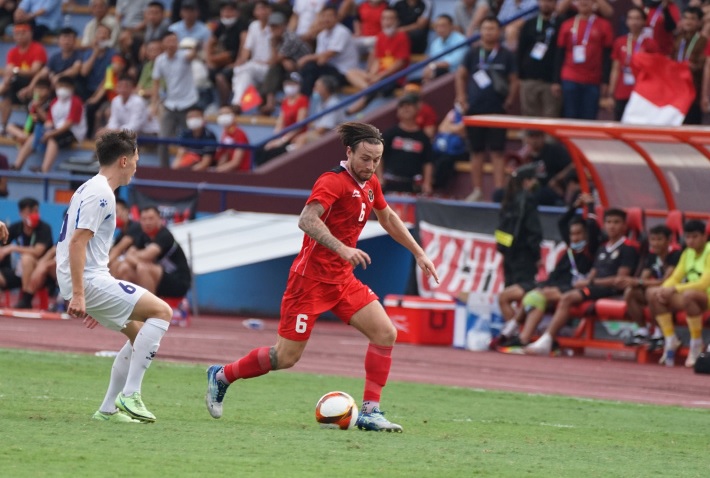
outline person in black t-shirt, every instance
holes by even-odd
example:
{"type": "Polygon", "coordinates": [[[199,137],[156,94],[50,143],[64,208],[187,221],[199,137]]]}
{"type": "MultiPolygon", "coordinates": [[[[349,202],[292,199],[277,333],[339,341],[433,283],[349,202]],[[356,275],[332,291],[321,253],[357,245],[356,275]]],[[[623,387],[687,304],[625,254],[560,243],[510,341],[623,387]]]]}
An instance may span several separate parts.
{"type": "Polygon", "coordinates": [[[135,221],[131,220],[129,207],[125,201],[120,198],[116,198],[116,228],[117,234],[114,239],[114,242],[109,252],[109,270],[114,277],[119,273],[119,266],[123,261],[125,257],[124,255],[131,246],[139,242],[143,232],[139,223],[135,221]]]}
{"type": "Polygon", "coordinates": [[[634,334],[626,341],[626,345],[640,345],[649,341],[649,332],[645,318],[644,309],[648,304],[646,296],[646,290],[651,287],[660,286],[672,273],[678,263],[681,253],[679,248],[671,249],[671,231],[666,225],[659,225],[652,228],[649,232],[649,253],[645,260],[644,266],[639,277],[619,277],[615,285],[620,289],[625,289],[624,297],[627,307],[627,315],[635,322],[638,327],[634,334]]]}
{"type": "Polygon", "coordinates": [[[574,283],[574,289],[562,295],[552,319],[545,333],[537,340],[524,348],[525,354],[546,355],[551,352],[553,344],[553,338],[560,329],[566,324],[570,317],[570,308],[587,300],[594,300],[621,294],[622,290],[616,286],[620,278],[631,276],[637,268],[638,258],[637,246],[626,238],[626,213],[620,209],[612,208],[605,211],[604,216],[604,229],[608,239],[606,243],[602,244],[597,252],[593,267],[588,278],[579,280],[574,283]]]}
{"type": "Polygon", "coordinates": [[[429,137],[423,132],[416,122],[418,98],[411,95],[406,95],[399,100],[397,110],[398,124],[383,133],[384,143],[384,153],[378,169],[378,177],[383,185],[383,191],[388,192],[420,193],[427,194],[432,193],[433,177],[432,149],[429,137]]]}
{"type": "Polygon", "coordinates": [[[528,130],[525,135],[524,146],[520,153],[524,161],[538,163],[538,178],[540,187],[536,192],[536,197],[540,205],[551,206],[560,206],[565,204],[567,175],[574,170],[574,166],[566,148],[560,144],[547,142],[544,133],[538,130],[528,130]]]}
{"type": "Polygon", "coordinates": [[[30,279],[38,261],[53,244],[51,226],[40,219],[38,201],[33,198],[22,198],[18,204],[21,220],[10,225],[7,245],[0,247],[0,289],[14,289],[22,286],[22,294],[15,308],[30,308],[33,296],[29,289],[30,279]],[[19,254],[19,263],[13,266],[11,256],[13,252],[19,254]]]}
{"type": "Polygon", "coordinates": [[[125,280],[136,283],[160,297],[184,297],[191,285],[191,272],[185,255],[182,249],[168,229],[164,227],[158,209],[154,206],[149,206],[141,209],[140,224],[143,233],[138,239],[134,245],[129,248],[125,255],[125,259],[119,268],[120,272],[116,277],[125,280]]]}

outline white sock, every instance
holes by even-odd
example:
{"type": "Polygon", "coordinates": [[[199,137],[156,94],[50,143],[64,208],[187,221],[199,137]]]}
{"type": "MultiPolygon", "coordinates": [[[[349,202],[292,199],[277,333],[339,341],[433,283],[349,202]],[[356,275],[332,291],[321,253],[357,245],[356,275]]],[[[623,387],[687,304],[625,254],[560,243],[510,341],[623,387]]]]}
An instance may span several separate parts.
{"type": "Polygon", "coordinates": [[[649,333],[647,328],[645,327],[640,327],[636,330],[635,334],[636,336],[643,337],[647,337],[649,333]]]}
{"type": "Polygon", "coordinates": [[[547,332],[545,332],[535,343],[534,345],[536,345],[540,347],[551,347],[552,343],[552,336],[547,332]]]}
{"type": "Polygon", "coordinates": [[[371,413],[374,409],[375,408],[379,408],[379,402],[369,401],[364,401],[362,405],[362,412],[365,413],[371,413]]]}
{"type": "Polygon", "coordinates": [[[125,385],[123,391],[124,396],[130,396],[136,391],[140,392],[142,382],[145,372],[150,365],[159,347],[161,339],[167,331],[169,326],[169,322],[155,318],[149,318],[145,322],[139,333],[134,341],[133,347],[133,351],[125,385]]]}
{"type": "Polygon", "coordinates": [[[125,384],[127,375],[129,369],[132,353],[132,347],[130,341],[126,341],[123,347],[118,353],[112,366],[109,385],[103,402],[99,410],[104,413],[114,414],[117,409],[115,405],[115,401],[118,395],[122,390],[125,384]]]}

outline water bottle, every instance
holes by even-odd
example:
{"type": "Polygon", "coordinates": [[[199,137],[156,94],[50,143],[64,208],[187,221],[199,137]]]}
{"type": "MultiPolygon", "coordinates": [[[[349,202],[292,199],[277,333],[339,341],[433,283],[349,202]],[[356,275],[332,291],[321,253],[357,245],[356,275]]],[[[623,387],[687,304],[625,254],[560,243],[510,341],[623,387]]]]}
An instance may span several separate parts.
{"type": "Polygon", "coordinates": [[[255,318],[249,318],[251,319],[246,319],[241,323],[245,326],[243,327],[253,330],[263,330],[264,328],[264,324],[263,320],[255,318]]]}
{"type": "Polygon", "coordinates": [[[187,320],[190,308],[188,298],[183,298],[180,302],[177,307],[173,309],[173,313],[172,317],[171,324],[176,325],[180,327],[187,327],[187,320]]]}
{"type": "Polygon", "coordinates": [[[666,351],[666,353],[665,366],[670,367],[674,367],[675,365],[675,350],[671,348],[666,351]]]}

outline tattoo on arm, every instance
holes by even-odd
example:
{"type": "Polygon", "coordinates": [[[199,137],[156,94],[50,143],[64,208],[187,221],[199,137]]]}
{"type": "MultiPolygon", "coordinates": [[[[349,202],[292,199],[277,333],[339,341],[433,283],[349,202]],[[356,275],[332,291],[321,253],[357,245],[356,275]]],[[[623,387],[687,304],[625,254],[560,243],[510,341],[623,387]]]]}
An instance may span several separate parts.
{"type": "Polygon", "coordinates": [[[325,224],[320,218],[324,211],[323,207],[317,203],[311,203],[304,208],[299,221],[299,227],[307,234],[317,242],[323,246],[335,252],[343,245],[329,230],[325,224]]]}

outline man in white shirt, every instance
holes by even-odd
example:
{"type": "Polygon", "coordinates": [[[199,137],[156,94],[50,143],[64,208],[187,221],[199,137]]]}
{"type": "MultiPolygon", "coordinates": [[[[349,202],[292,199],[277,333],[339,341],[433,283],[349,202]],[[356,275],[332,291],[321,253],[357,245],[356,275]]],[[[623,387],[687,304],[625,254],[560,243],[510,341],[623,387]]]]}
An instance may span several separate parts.
{"type": "Polygon", "coordinates": [[[107,42],[107,47],[114,47],[117,42],[118,36],[120,32],[120,26],[115,16],[109,13],[109,6],[107,0],[91,0],[90,5],[91,11],[94,18],[87,23],[84,29],[80,45],[84,48],[89,48],[93,45],[98,25],[105,25],[110,31],[110,43],[107,42]]]}
{"type": "Polygon", "coordinates": [[[316,36],[312,36],[315,28],[313,28],[319,14],[328,1],[326,0],[294,0],[293,5],[293,13],[289,22],[289,30],[293,31],[299,36],[307,40],[312,41],[316,36]]]}
{"type": "Polygon", "coordinates": [[[340,86],[346,85],[345,73],[358,67],[359,56],[356,44],[349,29],[343,25],[339,23],[336,8],[328,5],[322,10],[321,21],[324,28],[317,36],[316,47],[316,53],[303,56],[298,62],[302,77],[302,93],[307,96],[311,95],[316,80],[322,75],[332,75],[337,79],[340,86]]]}
{"type": "Polygon", "coordinates": [[[270,4],[265,1],[257,1],[254,8],[254,15],[255,19],[249,26],[244,43],[241,47],[233,72],[232,83],[233,98],[232,103],[237,111],[241,111],[242,100],[247,88],[251,85],[259,86],[263,82],[271,62],[273,50],[271,46],[271,30],[269,24],[286,24],[286,17],[280,12],[272,13],[270,4]]]}
{"type": "Polygon", "coordinates": [[[93,328],[99,323],[108,328],[123,333],[128,339],[116,357],[112,368],[109,386],[103,402],[92,418],[101,421],[136,423],[156,421],[155,415],[146,409],[141,396],[141,386],[144,374],[157,352],[161,340],[170,325],[172,310],[166,303],[141,287],[126,281],[118,281],[110,275],[108,267],[109,251],[116,225],[115,189],[128,184],[134,176],[139,158],[135,133],[123,130],[105,134],[96,141],[96,152],[100,166],[99,173],[79,187],[73,196],[61,228],[56,254],[58,283],[62,297],[69,301],[68,312],[71,316],[83,319],[87,328],[93,328]]]}
{"type": "Polygon", "coordinates": [[[124,75],[119,78],[116,85],[116,91],[117,95],[111,102],[109,119],[106,127],[96,133],[96,138],[108,131],[112,131],[124,129],[141,133],[155,133],[158,131],[147,131],[146,128],[149,124],[149,117],[145,102],[135,91],[135,81],[132,76],[124,75]]]}

